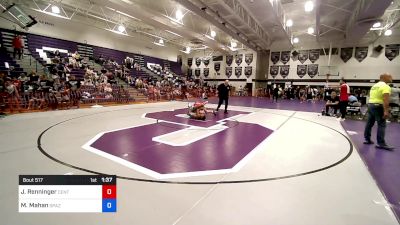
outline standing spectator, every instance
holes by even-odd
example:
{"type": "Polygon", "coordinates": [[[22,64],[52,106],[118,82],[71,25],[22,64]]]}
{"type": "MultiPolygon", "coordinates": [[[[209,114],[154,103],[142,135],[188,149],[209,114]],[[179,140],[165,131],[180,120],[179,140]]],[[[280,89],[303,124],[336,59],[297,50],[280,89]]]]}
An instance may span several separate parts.
{"type": "Polygon", "coordinates": [[[275,87],[273,89],[273,103],[274,101],[278,102],[279,92],[279,86],[275,84],[274,85],[275,87]]]}
{"type": "Polygon", "coordinates": [[[306,96],[305,89],[301,87],[299,90],[299,95],[300,103],[302,103],[306,101],[306,97],[305,94],[306,96]]]}
{"type": "MultiPolygon", "coordinates": [[[[24,39],[20,34],[19,36],[21,44],[21,54],[22,58],[24,58],[24,50],[25,44],[24,39]]],[[[21,57],[19,58],[20,60],[21,58],[21,57]]]]}
{"type": "Polygon", "coordinates": [[[313,88],[309,86],[307,86],[306,89],[306,95],[307,101],[312,101],[312,103],[314,98],[313,93],[313,88]]]}
{"type": "Polygon", "coordinates": [[[225,102],[225,109],[224,113],[228,113],[227,109],[228,105],[229,92],[230,92],[229,80],[225,80],[224,83],[220,84],[217,89],[218,90],[218,94],[219,100],[218,106],[216,110],[218,111],[223,102],[225,102]]]}
{"type": "Polygon", "coordinates": [[[21,36],[20,35],[16,35],[18,36],[15,36],[12,42],[13,48],[14,48],[13,55],[14,59],[16,58],[16,54],[18,54],[18,58],[21,59],[23,44],[21,40],[21,36]]]}
{"type": "Polygon", "coordinates": [[[385,137],[386,119],[389,115],[389,105],[391,90],[390,86],[386,84],[392,82],[392,76],[389,74],[382,74],[380,77],[380,81],[372,86],[370,90],[370,97],[368,105],[368,119],[365,127],[364,136],[364,144],[371,144],[375,143],[371,139],[371,130],[374,124],[376,120],[378,125],[377,136],[377,147],[386,150],[393,150],[393,147],[386,144],[385,137]]]}
{"type": "Polygon", "coordinates": [[[17,87],[10,81],[12,80],[7,80],[5,83],[5,88],[8,95],[8,101],[11,114],[12,113],[14,109],[14,106],[16,106],[17,110],[20,111],[19,95],[17,87]]]}
{"type": "Polygon", "coordinates": [[[341,119],[339,120],[344,121],[345,119],[345,118],[347,110],[348,100],[350,92],[350,87],[349,87],[344,79],[341,79],[340,84],[340,99],[339,108],[340,106],[341,119]]]}

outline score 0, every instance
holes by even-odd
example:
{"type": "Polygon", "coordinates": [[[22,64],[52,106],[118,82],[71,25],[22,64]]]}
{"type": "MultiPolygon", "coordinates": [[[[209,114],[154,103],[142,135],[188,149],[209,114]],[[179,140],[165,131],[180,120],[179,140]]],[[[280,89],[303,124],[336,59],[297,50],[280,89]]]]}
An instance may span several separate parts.
{"type": "Polygon", "coordinates": [[[102,196],[103,202],[102,206],[103,212],[116,212],[116,185],[114,184],[113,177],[102,177],[101,180],[103,184],[102,187],[102,196]]]}

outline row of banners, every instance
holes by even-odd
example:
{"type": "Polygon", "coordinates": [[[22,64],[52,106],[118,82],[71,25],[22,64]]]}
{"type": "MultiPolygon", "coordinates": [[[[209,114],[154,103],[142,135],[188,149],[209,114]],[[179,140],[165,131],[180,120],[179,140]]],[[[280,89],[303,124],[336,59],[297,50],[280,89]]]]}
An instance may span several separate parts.
{"type": "MultiPolygon", "coordinates": [[[[244,74],[248,79],[252,74],[252,66],[248,66],[244,67],[244,74]]],[[[226,67],[225,71],[225,75],[229,78],[233,75],[233,68],[231,67],[226,67]]],[[[238,78],[242,75],[243,67],[235,67],[235,76],[238,78]]],[[[196,68],[195,70],[194,68],[194,74],[197,78],[198,77],[201,75],[201,70],[200,68],[196,68]]],[[[204,77],[208,77],[209,75],[209,68],[203,68],[203,73],[204,77]]],[[[189,77],[192,76],[193,71],[192,69],[188,69],[188,75],[189,77]]]]}
{"type": "MultiPolygon", "coordinates": [[[[305,76],[307,74],[312,78],[318,74],[318,64],[310,64],[308,65],[297,65],[297,75],[301,78],[305,76]]],[[[272,65],[271,67],[270,65],[270,73],[273,78],[275,78],[278,74],[278,73],[284,78],[286,78],[288,76],[290,68],[290,65],[279,65],[281,66],[276,65],[272,65]]]]}
{"type": "MultiPolygon", "coordinates": [[[[298,50],[296,55],[290,52],[292,51],[272,52],[271,55],[271,60],[274,65],[280,61],[284,64],[288,64],[291,54],[294,60],[299,60],[303,64],[308,58],[313,64],[318,60],[321,53],[321,49],[313,49],[311,50],[298,50]]],[[[340,54],[340,58],[346,63],[352,56],[354,51],[354,56],[357,61],[361,62],[367,57],[368,53],[368,47],[354,47],[350,47],[348,48],[341,48],[340,54]]],[[[400,44],[385,45],[385,56],[391,61],[399,55],[400,44]]]]}
{"type": "MultiPolygon", "coordinates": [[[[230,67],[232,63],[235,58],[235,64],[236,62],[237,66],[241,65],[243,61],[243,54],[238,54],[234,56],[232,55],[227,55],[226,58],[226,64],[230,67]]],[[[201,64],[202,61],[206,68],[209,64],[211,59],[207,59],[195,58],[195,63],[198,68],[201,64]]],[[[253,61],[253,54],[245,54],[244,56],[244,60],[249,66],[253,61]]],[[[193,58],[188,58],[188,66],[191,67],[193,63],[193,58]]]]}

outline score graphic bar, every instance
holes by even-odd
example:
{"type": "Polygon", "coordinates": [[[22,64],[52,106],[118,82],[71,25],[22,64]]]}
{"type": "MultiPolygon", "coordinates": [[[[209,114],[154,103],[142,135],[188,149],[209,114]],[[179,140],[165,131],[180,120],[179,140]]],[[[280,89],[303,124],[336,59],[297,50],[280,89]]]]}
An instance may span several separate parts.
{"type": "Polygon", "coordinates": [[[100,175],[19,175],[19,212],[116,212],[116,200],[117,196],[116,189],[116,176],[100,175]]]}

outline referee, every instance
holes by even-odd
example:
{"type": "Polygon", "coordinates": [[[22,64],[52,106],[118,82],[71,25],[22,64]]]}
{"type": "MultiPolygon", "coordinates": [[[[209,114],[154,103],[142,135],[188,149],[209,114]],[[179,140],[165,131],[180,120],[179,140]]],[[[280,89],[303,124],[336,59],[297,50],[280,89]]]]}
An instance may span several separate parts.
{"type": "Polygon", "coordinates": [[[227,109],[228,105],[228,101],[230,89],[229,82],[228,80],[225,80],[224,83],[220,84],[217,89],[218,90],[219,104],[218,102],[217,112],[224,101],[225,103],[225,109],[224,113],[228,113],[227,109]]]}
{"type": "Polygon", "coordinates": [[[368,119],[365,127],[364,136],[364,144],[371,144],[375,143],[371,139],[371,130],[374,125],[375,121],[376,121],[378,125],[377,136],[377,148],[388,150],[393,150],[394,148],[388,145],[385,141],[385,137],[386,119],[389,115],[389,101],[391,92],[391,88],[387,83],[392,83],[392,76],[389,74],[382,74],[380,77],[380,81],[372,86],[370,90],[370,97],[368,105],[368,119]]]}

